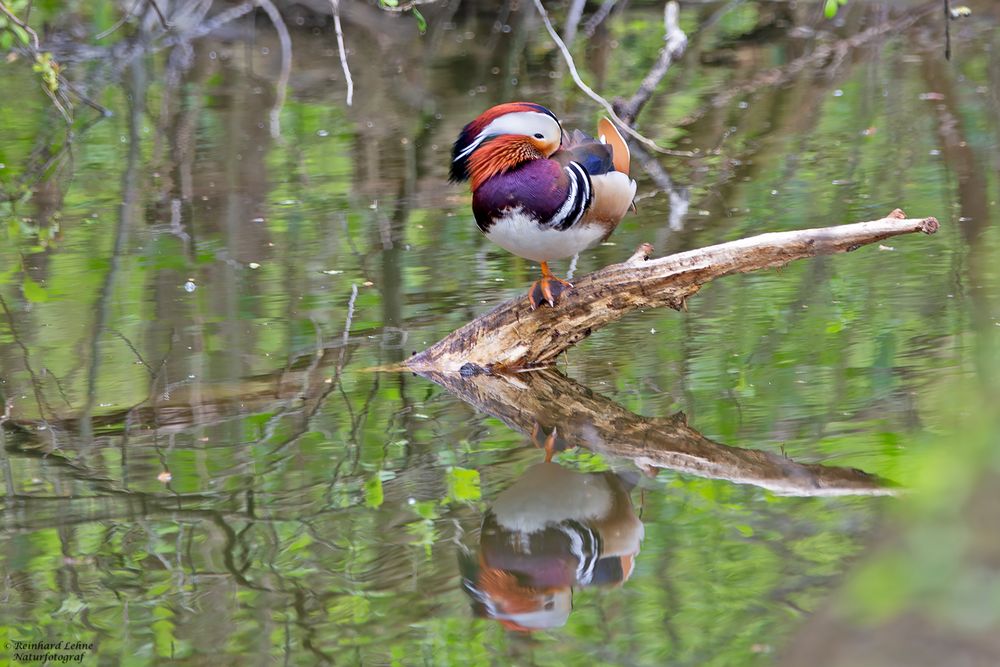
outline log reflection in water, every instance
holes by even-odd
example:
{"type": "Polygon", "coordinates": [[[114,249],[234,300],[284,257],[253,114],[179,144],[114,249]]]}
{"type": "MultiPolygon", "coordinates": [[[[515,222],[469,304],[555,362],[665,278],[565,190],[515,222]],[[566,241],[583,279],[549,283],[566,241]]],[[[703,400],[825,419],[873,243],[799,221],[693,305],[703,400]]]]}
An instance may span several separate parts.
{"type": "Polygon", "coordinates": [[[543,370],[515,375],[461,377],[455,374],[425,372],[423,376],[439,384],[478,409],[497,417],[512,428],[531,435],[539,425],[546,431],[556,428],[560,438],[570,445],[578,445],[601,454],[628,459],[644,470],[667,469],[708,478],[755,485],[783,496],[894,495],[897,491],[889,481],[857,469],[798,463],[778,454],[759,450],[733,447],[712,441],[688,425],[682,412],[668,418],[654,418],[637,415],[553,370],[543,370]]]}

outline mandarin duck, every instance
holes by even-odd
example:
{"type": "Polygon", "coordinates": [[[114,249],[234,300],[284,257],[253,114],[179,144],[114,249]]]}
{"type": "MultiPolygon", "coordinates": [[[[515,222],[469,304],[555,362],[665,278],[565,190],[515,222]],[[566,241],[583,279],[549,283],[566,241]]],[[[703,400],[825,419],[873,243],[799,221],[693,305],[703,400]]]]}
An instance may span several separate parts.
{"type": "Polygon", "coordinates": [[[548,461],[531,466],[512,486],[500,493],[485,515],[481,526],[479,555],[465,554],[460,557],[463,590],[470,596],[475,615],[498,621],[510,630],[528,632],[564,626],[572,608],[572,591],[575,586],[618,586],[630,578],[644,533],[643,525],[635,514],[626,482],[612,472],[582,473],[548,461]]]}
{"type": "Polygon", "coordinates": [[[637,183],[628,177],[630,157],[626,143],[609,119],[599,121],[599,139],[593,139],[578,130],[567,136],[555,115],[543,106],[525,101],[496,105],[465,126],[453,147],[450,177],[453,182],[471,181],[473,211],[478,227],[490,240],[517,256],[540,262],[542,278],[532,285],[528,295],[533,310],[545,302],[554,307],[561,294],[573,285],[552,275],[547,262],[570,257],[608,238],[632,205],[637,183]]]}

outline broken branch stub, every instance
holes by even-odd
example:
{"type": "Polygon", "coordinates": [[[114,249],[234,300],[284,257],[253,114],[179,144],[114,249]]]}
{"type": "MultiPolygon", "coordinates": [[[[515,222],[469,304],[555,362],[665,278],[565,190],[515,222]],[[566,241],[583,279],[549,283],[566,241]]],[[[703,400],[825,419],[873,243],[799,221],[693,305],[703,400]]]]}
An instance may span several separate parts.
{"type": "Polygon", "coordinates": [[[648,259],[652,247],[645,243],[625,262],[609,266],[579,279],[554,308],[543,307],[533,311],[525,295],[509,300],[450,334],[440,341],[407,361],[407,367],[416,371],[458,372],[475,373],[485,371],[496,365],[511,369],[541,366],[553,362],[558,355],[595,331],[635,310],[667,306],[676,309],[684,307],[686,299],[712,280],[727,275],[783,266],[796,259],[849,251],[899,235],[917,232],[933,234],[940,225],[934,217],[909,219],[897,208],[885,218],[840,226],[764,234],[654,259],[648,259]]]}

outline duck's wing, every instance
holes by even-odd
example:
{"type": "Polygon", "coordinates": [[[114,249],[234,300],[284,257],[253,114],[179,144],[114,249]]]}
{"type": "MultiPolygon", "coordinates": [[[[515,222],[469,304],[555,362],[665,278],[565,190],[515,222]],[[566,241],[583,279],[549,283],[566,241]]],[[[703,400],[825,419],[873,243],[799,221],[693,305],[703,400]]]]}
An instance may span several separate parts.
{"type": "Polygon", "coordinates": [[[572,132],[559,150],[552,157],[565,166],[570,161],[575,161],[581,164],[591,176],[602,175],[615,170],[628,176],[630,168],[630,153],[626,142],[612,122],[605,117],[598,122],[598,139],[591,137],[577,129],[572,132]]]}
{"type": "Polygon", "coordinates": [[[604,239],[611,233],[632,205],[636,189],[635,181],[628,176],[630,157],[626,143],[610,121],[603,118],[599,124],[600,139],[595,139],[578,130],[569,135],[561,148],[551,157],[564,166],[575,163],[586,172],[593,190],[593,197],[582,219],[586,221],[597,222],[607,230],[604,239]]]}
{"type": "Polygon", "coordinates": [[[630,168],[630,153],[627,143],[612,122],[606,118],[602,118],[598,124],[598,136],[602,143],[609,145],[612,149],[614,166],[615,170],[628,175],[630,168]]]}
{"type": "Polygon", "coordinates": [[[602,143],[578,130],[574,130],[563,146],[551,157],[565,167],[571,162],[577,162],[591,176],[601,175],[615,170],[611,146],[602,143]]]}

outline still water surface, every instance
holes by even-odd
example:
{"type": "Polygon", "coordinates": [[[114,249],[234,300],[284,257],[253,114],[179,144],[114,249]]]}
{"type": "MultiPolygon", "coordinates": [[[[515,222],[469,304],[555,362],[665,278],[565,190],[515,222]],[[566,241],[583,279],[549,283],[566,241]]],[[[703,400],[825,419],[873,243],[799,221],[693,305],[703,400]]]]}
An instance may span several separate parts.
{"type": "MultiPolygon", "coordinates": [[[[692,48],[639,119],[648,133],[700,157],[662,160],[668,181],[637,168],[639,206],[606,244],[578,258],[577,276],[626,257],[643,240],[665,254],[759,233],[877,219],[896,207],[942,220],[941,232],[715,282],[678,311],[636,313],[571,350],[553,372],[539,374],[502,400],[446,387],[409,373],[386,370],[503,299],[523,293],[537,269],[485,241],[472,222],[467,191],[446,182],[450,144],[461,126],[491,104],[518,98],[545,103],[570,127],[596,124],[596,107],[574,89],[532,12],[454,7],[431,12],[426,36],[407,17],[346,21],[356,95],[348,108],[332,30],[306,21],[292,30],[294,65],[273,133],[281,50],[265,19],[195,41],[187,68],[167,48],[133,60],[92,92],[115,114],[78,131],[70,151],[51,155],[60,121],[41,94],[0,99],[0,185],[31,195],[0,208],[6,219],[0,256],[0,380],[8,414],[0,453],[5,487],[0,502],[0,600],[11,639],[93,642],[90,664],[483,664],[769,665],[811,612],[822,607],[900,499],[886,493],[913,484],[928,449],[957,447],[952,398],[981,392],[983,337],[1000,325],[1000,215],[998,211],[1000,36],[989,16],[962,24],[954,61],[943,61],[937,27],[922,23],[764,87],[754,78],[889,15],[878,3],[852,2],[843,25],[830,35],[812,12],[793,16],[822,34],[789,31],[778,3],[692,5],[681,14],[692,48]]],[[[635,8],[614,16],[578,53],[585,74],[607,97],[630,94],[655,58],[661,35],[657,8],[635,8]]],[[[35,90],[28,67],[0,70],[4,91],[35,90]]]]}

